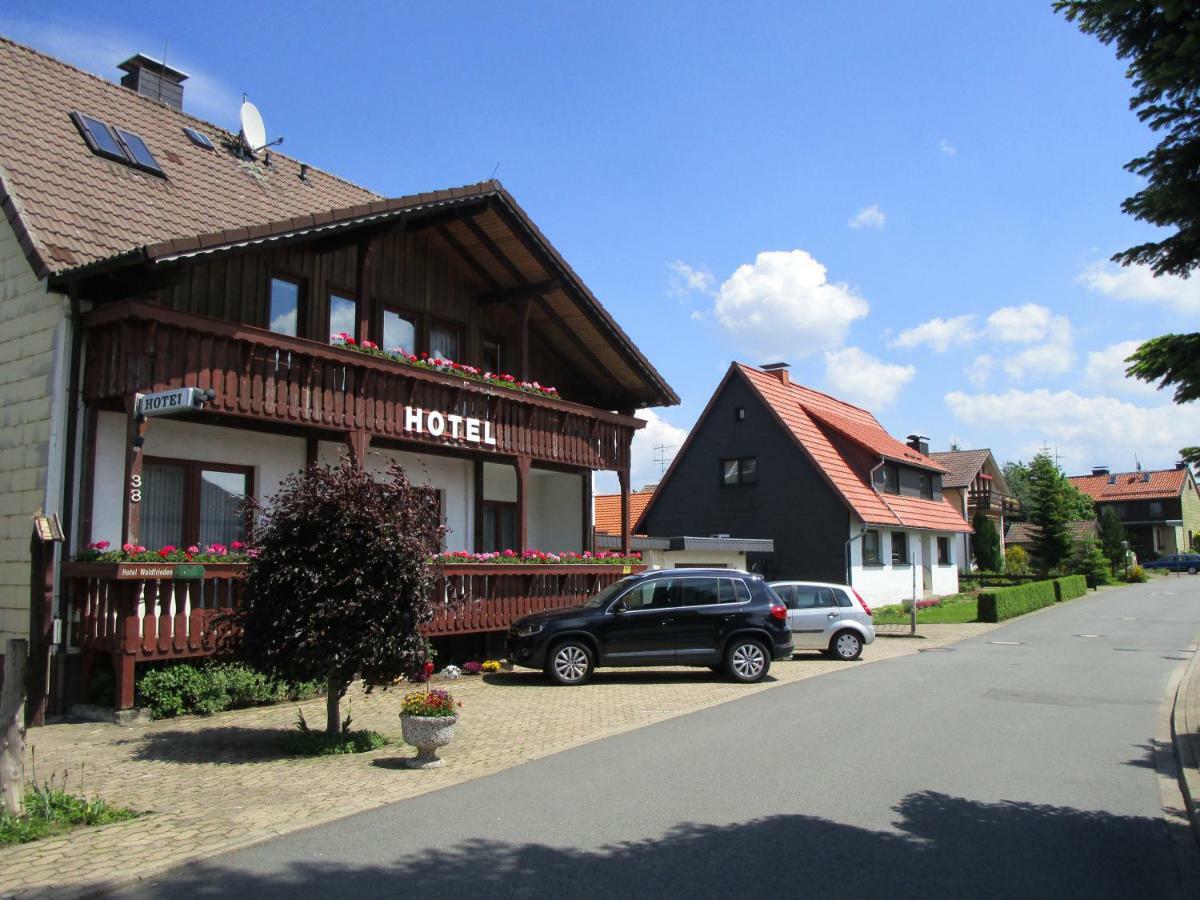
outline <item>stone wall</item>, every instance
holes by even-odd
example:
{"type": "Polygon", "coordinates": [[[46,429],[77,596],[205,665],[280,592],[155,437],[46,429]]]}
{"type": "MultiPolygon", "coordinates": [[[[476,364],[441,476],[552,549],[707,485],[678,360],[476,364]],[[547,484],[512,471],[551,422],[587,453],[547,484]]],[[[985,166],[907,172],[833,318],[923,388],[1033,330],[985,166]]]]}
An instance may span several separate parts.
{"type": "Polygon", "coordinates": [[[63,434],[62,418],[65,405],[65,393],[65,364],[69,346],[67,341],[68,301],[64,295],[49,293],[34,275],[8,222],[0,217],[0,655],[8,638],[28,636],[31,515],[58,502],[61,474],[48,464],[52,455],[58,460],[63,434]]]}

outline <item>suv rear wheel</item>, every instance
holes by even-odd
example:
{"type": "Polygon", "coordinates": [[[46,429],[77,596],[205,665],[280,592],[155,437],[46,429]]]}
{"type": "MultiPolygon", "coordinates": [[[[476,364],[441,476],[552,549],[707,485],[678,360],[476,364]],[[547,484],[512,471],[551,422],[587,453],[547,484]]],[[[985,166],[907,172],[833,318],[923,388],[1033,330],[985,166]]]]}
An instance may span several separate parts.
{"type": "Polygon", "coordinates": [[[590,646],[579,640],[568,639],[554,646],[547,658],[545,666],[545,673],[550,680],[561,685],[577,685],[585,683],[591,676],[594,670],[594,656],[590,646]]]}
{"type": "Polygon", "coordinates": [[[753,638],[735,638],[727,647],[725,658],[725,670],[728,676],[739,683],[753,683],[762,680],[766,675],[770,666],[770,656],[761,642],[753,638]]]}

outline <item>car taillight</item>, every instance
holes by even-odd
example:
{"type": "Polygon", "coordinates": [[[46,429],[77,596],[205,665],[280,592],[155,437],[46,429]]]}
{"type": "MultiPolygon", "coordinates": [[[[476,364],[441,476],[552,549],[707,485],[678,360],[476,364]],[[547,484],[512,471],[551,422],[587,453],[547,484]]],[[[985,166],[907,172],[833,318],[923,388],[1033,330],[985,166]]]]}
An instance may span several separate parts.
{"type": "Polygon", "coordinates": [[[773,617],[781,621],[787,620],[787,607],[781,604],[771,604],[770,612],[773,617]]]}
{"type": "Polygon", "coordinates": [[[868,616],[873,616],[872,610],[869,606],[857,591],[851,588],[853,594],[868,616]]]}

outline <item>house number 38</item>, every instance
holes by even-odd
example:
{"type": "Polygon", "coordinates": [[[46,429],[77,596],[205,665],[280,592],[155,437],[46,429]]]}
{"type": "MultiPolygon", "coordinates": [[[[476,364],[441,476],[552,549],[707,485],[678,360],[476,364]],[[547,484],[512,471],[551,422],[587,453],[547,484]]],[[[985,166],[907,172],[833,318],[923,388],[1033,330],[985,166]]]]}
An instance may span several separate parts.
{"type": "Polygon", "coordinates": [[[130,485],[130,501],[133,503],[140,503],[142,496],[142,478],[140,474],[135,474],[131,476],[130,485]]]}

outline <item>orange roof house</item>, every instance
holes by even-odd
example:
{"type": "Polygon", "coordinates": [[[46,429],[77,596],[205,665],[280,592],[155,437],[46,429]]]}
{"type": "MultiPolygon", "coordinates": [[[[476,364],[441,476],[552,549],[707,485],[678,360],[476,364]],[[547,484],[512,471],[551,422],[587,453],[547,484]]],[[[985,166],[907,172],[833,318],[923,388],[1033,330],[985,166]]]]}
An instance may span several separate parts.
{"type": "Polygon", "coordinates": [[[774,569],[766,568],[774,576],[846,581],[849,558],[866,553],[867,580],[897,571],[897,587],[878,591],[883,602],[904,583],[911,589],[913,565],[934,569],[923,591],[942,592],[935,581],[958,583],[952,562],[952,535],[971,531],[967,521],[941,494],[941,478],[948,470],[928,456],[926,443],[898,441],[865,409],[793,382],[783,364],[763,368],[733,363],[636,524],[636,530],[651,533],[752,533],[775,539],[774,569]]]}

